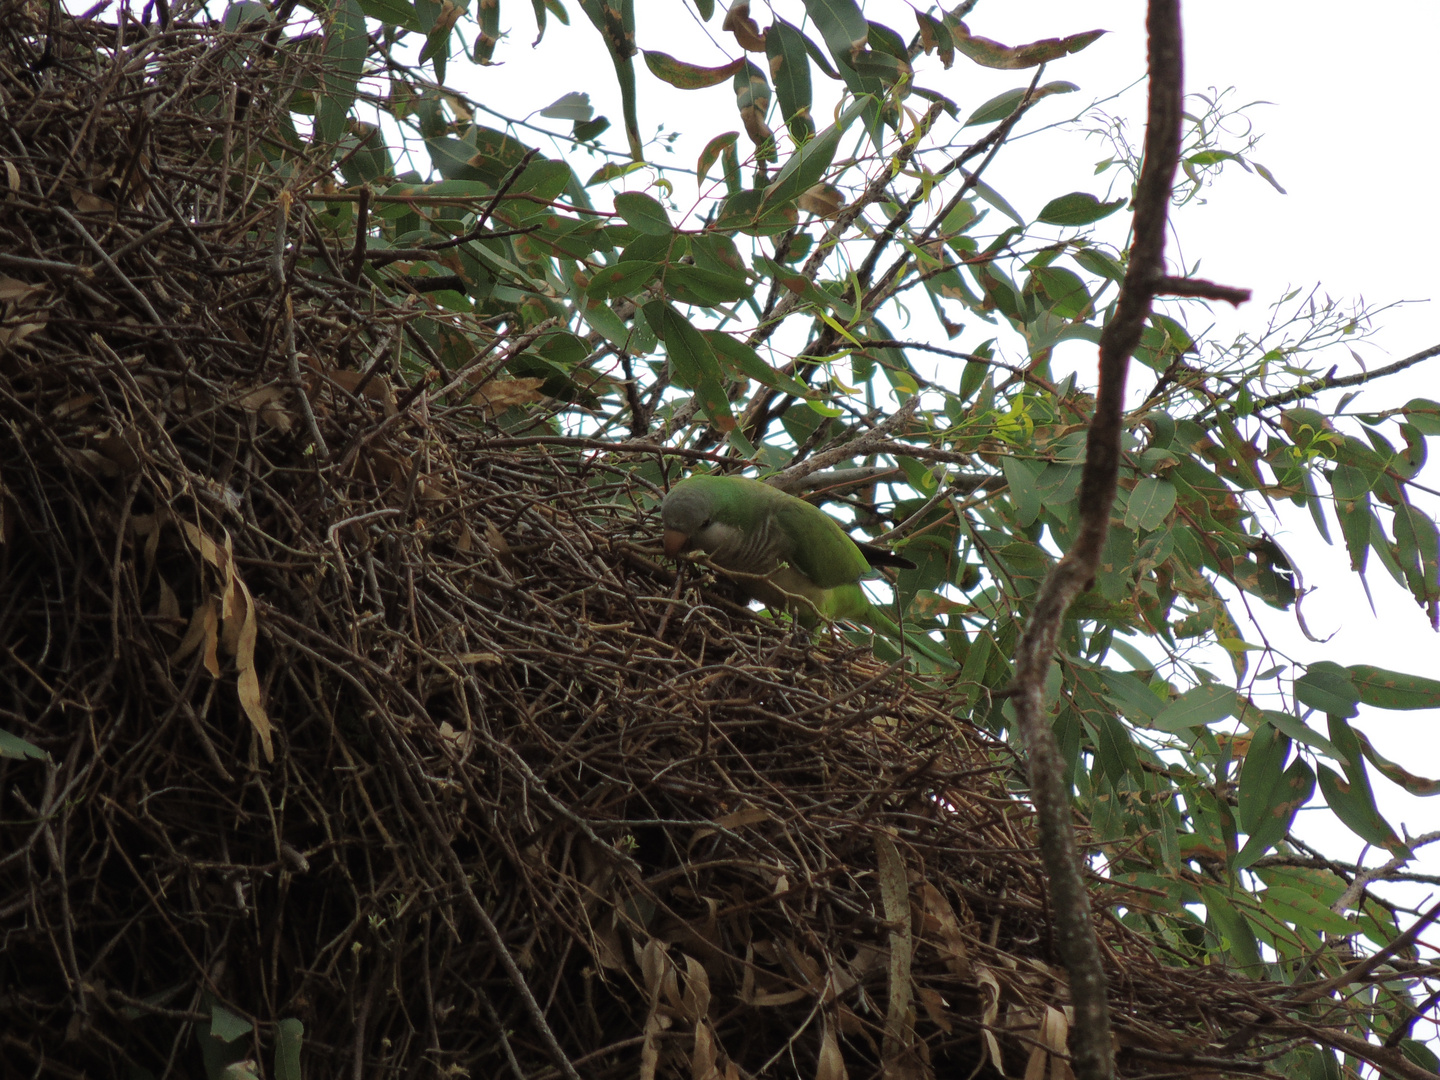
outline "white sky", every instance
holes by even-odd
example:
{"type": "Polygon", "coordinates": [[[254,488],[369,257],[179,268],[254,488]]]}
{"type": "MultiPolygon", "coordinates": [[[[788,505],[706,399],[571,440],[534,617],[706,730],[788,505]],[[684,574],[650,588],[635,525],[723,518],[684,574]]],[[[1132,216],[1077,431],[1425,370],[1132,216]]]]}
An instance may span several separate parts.
{"type": "MultiPolygon", "coordinates": [[[[1187,92],[1236,87],[1230,101],[1267,101],[1249,112],[1263,139],[1250,156],[1271,170],[1288,195],[1234,166],[1176,218],[1177,250],[1207,278],[1253,289],[1256,299],[1237,313],[1215,312],[1220,339],[1263,326],[1267,305],[1297,286],[1373,305],[1415,301],[1378,317],[1374,337],[1355,348],[1371,369],[1440,342],[1433,253],[1440,238],[1435,192],[1437,153],[1432,112],[1434,43],[1440,40],[1440,3],[1399,0],[1365,6],[1362,18],[1352,4],[1205,0],[1185,5],[1187,92]]],[[[1378,616],[1373,615],[1342,547],[1326,548],[1301,512],[1296,528],[1277,533],[1314,591],[1305,601],[1306,622],[1317,636],[1333,635],[1325,646],[1305,642],[1291,617],[1257,605],[1271,640],[1305,661],[1363,662],[1429,675],[1440,665],[1440,642],[1423,613],[1372,558],[1369,576],[1378,616]]],[[[1135,81],[1144,71],[1144,4],[1138,0],[1093,0],[1084,4],[1046,0],[983,0],[967,20],[972,32],[1011,44],[1098,28],[1111,32],[1083,52],[1050,65],[1044,77],[1079,83],[1082,91],[1044,101],[1031,115],[1029,129],[1060,121],[1135,81]]],[[[572,0],[570,29],[551,20],[546,39],[533,55],[534,24],[528,5],[510,0],[502,9],[501,67],[475,72],[460,61],[451,68],[451,82],[510,116],[524,116],[570,91],[585,91],[614,125],[606,145],[624,146],[613,70],[600,56],[596,33],[572,0]]],[[[1112,173],[1096,178],[1093,165],[1110,151],[1074,132],[1049,132],[1024,140],[1001,154],[985,178],[1027,217],[1053,196],[1077,189],[1104,195],[1112,173]]],[[[673,155],[656,153],[655,160],[692,168],[701,145],[715,133],[740,128],[729,83],[683,94],[653,79],[637,57],[642,133],[680,131],[673,155]]],[[[739,54],[732,39],[720,31],[721,10],[704,29],[683,0],[637,0],[637,44],[699,64],[718,65],[739,54]]],[[[1383,754],[1424,775],[1440,775],[1440,713],[1364,711],[1358,723],[1383,754]]],[[[932,59],[916,81],[955,98],[964,115],[998,92],[1027,84],[1030,72],[988,72],[959,57],[947,73],[932,59]]],[[[1440,828],[1440,799],[1414,799],[1375,775],[1378,803],[1392,824],[1416,835],[1440,828]]],[[[1378,409],[1419,396],[1440,397],[1440,359],[1366,393],[1357,407],[1378,409]]],[[[1301,814],[1301,832],[1333,857],[1354,861],[1364,845],[1321,810],[1301,814]]],[[[871,0],[866,12],[909,37],[915,25],[907,8],[894,0],[871,0]]],[[[1137,142],[1143,121],[1143,85],[1105,108],[1128,118],[1137,142]]],[[[1074,344],[1055,361],[1093,373],[1093,347],[1074,344]]],[[[1418,905],[1438,889],[1416,886],[1380,890],[1418,905]]],[[[692,179],[672,174],[677,204],[687,207],[696,194],[692,179]]],[[[1440,844],[1413,868],[1440,875],[1440,844]]],[[[1356,369],[1347,351],[1324,357],[1345,373],[1356,369]]],[[[643,190],[651,174],[639,173],[625,186],[643,190]]],[[[753,14],[763,28],[771,19],[758,0],[753,14]]],[[[781,13],[798,22],[798,4],[786,4],[781,13]]],[[[828,123],[829,110],[816,103],[817,124],[828,123]]],[[[1197,313],[1186,320],[1193,332],[1206,325],[1197,313]]],[[[1440,488],[1440,470],[1431,468],[1429,484],[1440,488]]]]}

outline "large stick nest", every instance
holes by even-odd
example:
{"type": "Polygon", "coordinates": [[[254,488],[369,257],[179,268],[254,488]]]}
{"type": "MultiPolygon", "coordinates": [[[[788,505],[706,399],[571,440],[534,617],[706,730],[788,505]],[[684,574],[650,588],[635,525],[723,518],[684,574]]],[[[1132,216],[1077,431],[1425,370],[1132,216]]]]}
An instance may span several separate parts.
{"type": "MultiPolygon", "coordinates": [[[[281,107],[260,73],[237,70],[214,28],[35,20],[33,5],[3,3],[0,97],[0,727],[46,754],[0,761],[0,1022],[4,1057],[30,1075],[197,1074],[203,1041],[254,1025],[232,1043],[268,1067],[280,1020],[304,1021],[304,1075],[559,1076],[561,1053],[581,1075],[992,1075],[1047,1068],[1066,1037],[1066,983],[1054,957],[1035,833],[1009,754],[955,717],[945,698],[843,643],[798,641],[781,625],[689,588],[645,554],[653,493],[630,475],[635,459],[503,435],[476,406],[433,408],[390,368],[396,340],[426,307],[393,303],[334,269],[344,254],[300,257],[320,236],[300,199],[304,170],[277,176],[261,151],[281,107]]],[[[1192,1052],[1228,1058],[1222,1037],[1267,1016],[1265,986],[1170,966],[1113,920],[1101,923],[1126,1072],[1189,1071],[1192,1052]]]]}

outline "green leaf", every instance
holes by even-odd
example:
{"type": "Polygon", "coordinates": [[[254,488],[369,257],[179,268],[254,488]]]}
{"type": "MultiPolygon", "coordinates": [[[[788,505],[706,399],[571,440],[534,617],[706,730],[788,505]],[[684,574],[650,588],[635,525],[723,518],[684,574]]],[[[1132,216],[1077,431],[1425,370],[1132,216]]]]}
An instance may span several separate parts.
{"type": "Polygon", "coordinates": [[[369,48],[364,12],[356,0],[338,0],[325,16],[322,53],[317,73],[321,87],[317,92],[316,133],[321,142],[331,144],[338,142],[347,129],[350,111],[356,98],[358,83],[369,48]]]}
{"type": "Polygon", "coordinates": [[[1273,885],[1257,894],[1263,910],[1278,920],[1319,933],[1349,936],[1355,933],[1355,926],[1343,916],[1336,913],[1311,894],[1289,886],[1273,885]]]}
{"type": "Polygon", "coordinates": [[[1429,399],[1413,398],[1402,408],[1407,418],[1422,434],[1429,436],[1440,436],[1440,403],[1429,399]]]}
{"type": "Polygon", "coordinates": [[[1365,568],[1372,530],[1371,526],[1369,492],[1370,486],[1362,472],[1354,466],[1341,464],[1334,467],[1329,477],[1335,500],[1335,508],[1351,559],[1352,569],[1362,573],[1365,568]]]}
{"type": "Polygon", "coordinates": [[[600,32],[610,54],[621,92],[622,109],[631,156],[634,161],[643,161],[643,146],[639,131],[636,90],[633,57],[637,50],[635,46],[634,0],[580,0],[581,6],[592,23],[600,32]]]}
{"type": "Polygon", "coordinates": [[[1309,802],[1313,795],[1316,783],[1315,774],[1306,761],[1297,757],[1284,772],[1267,810],[1261,811],[1244,846],[1236,856],[1233,869],[1238,870],[1250,866],[1275,846],[1287,833],[1298,810],[1309,802]]]}
{"type": "Polygon", "coordinates": [[[1210,886],[1200,885],[1200,893],[1210,922],[1222,945],[1234,960],[1235,966],[1251,977],[1259,977],[1263,970],[1264,962],[1254,930],[1240,908],[1218,889],[1210,886]]]}
{"type": "Polygon", "coordinates": [[[501,34],[499,18],[499,0],[479,0],[478,9],[475,14],[480,30],[474,49],[474,58],[477,63],[486,66],[492,64],[494,51],[499,41],[501,34]]]}
{"type": "Polygon", "coordinates": [[[423,28],[413,3],[409,3],[404,0],[359,0],[359,6],[364,15],[377,21],[384,25],[397,27],[416,33],[424,33],[423,28]]]}
{"type": "Polygon", "coordinates": [[[869,38],[869,26],[858,4],[853,0],[803,0],[806,11],[819,29],[828,49],[841,68],[852,67],[855,58],[864,48],[869,38]]]}
{"type": "Polygon", "coordinates": [[[27,758],[44,760],[49,756],[47,752],[24,739],[0,729],[0,758],[28,759],[27,758]]]}
{"type": "Polygon", "coordinates": [[[576,142],[591,142],[611,126],[610,120],[606,116],[601,116],[592,120],[575,123],[571,133],[576,142]]]}
{"type": "Polygon", "coordinates": [[[628,162],[611,162],[606,164],[599,169],[586,181],[585,186],[589,187],[599,183],[617,179],[643,168],[645,163],[641,161],[632,161],[628,162]]]}
{"type": "Polygon", "coordinates": [[[218,1004],[212,1004],[209,1036],[229,1044],[253,1031],[253,1025],[233,1012],[218,1004]]]}
{"type": "Polygon", "coordinates": [[[1081,226],[1091,224],[1110,216],[1129,201],[1125,197],[1108,203],[1102,202],[1093,195],[1082,192],[1074,192],[1051,200],[1041,211],[1037,220],[1045,223],[1066,226],[1081,226]]]}
{"type": "Polygon", "coordinates": [[[1205,685],[1190,689],[1166,706],[1150,720],[1150,726],[1174,733],[1184,733],[1192,728],[1205,726],[1235,714],[1239,706],[1235,692],[1229,688],[1217,685],[1205,685]]]}
{"type": "Polygon", "coordinates": [[[644,306],[645,318],[665,345],[677,383],[692,390],[698,403],[716,429],[723,433],[735,429],[736,423],[723,387],[723,379],[714,351],[703,335],[671,305],[662,301],[652,301],[644,306]]]}
{"type": "Polygon", "coordinates": [[[725,65],[717,67],[704,67],[681,61],[665,53],[651,50],[642,50],[647,66],[656,77],[675,87],[688,90],[715,86],[731,78],[745,66],[746,61],[743,56],[725,65]]]}
{"type": "Polygon", "coordinates": [[[276,1080],[302,1080],[301,1061],[300,1057],[304,1033],[304,1026],[302,1021],[293,1017],[280,1020],[276,1027],[275,1072],[276,1080]]]}
{"type": "Polygon", "coordinates": [[[1046,463],[1022,458],[1007,454],[1000,463],[1009,488],[1010,499],[1015,508],[1017,521],[1023,529],[1032,525],[1041,512],[1042,504],[1037,481],[1046,463]]]}
{"type": "Polygon", "coordinates": [[[755,236],[770,236],[785,232],[794,227],[798,220],[798,212],[793,205],[776,205],[762,209],[763,195],[761,191],[748,189],[731,196],[723,203],[715,224],[716,229],[726,232],[739,230],[755,236]]]}
{"type": "Polygon", "coordinates": [[[803,144],[789,156],[771,184],[764,191],[762,210],[793,202],[820,181],[831,166],[843,134],[864,107],[863,101],[851,105],[834,123],[803,144]]]}
{"type": "Polygon", "coordinates": [[[732,84],[735,92],[737,107],[747,134],[756,148],[756,160],[761,161],[775,161],[777,156],[773,134],[766,121],[771,99],[770,88],[762,69],[747,60],[733,77],[732,84]]]}
{"type": "Polygon", "coordinates": [[[815,394],[814,390],[771,366],[752,348],[723,331],[708,330],[700,332],[723,363],[727,363],[740,375],[752,379],[766,386],[800,398],[808,398],[815,394]]]}
{"type": "Polygon", "coordinates": [[[811,118],[812,92],[809,65],[803,37],[799,30],[777,17],[767,32],[765,42],[771,77],[780,106],[781,114],[798,145],[813,135],[815,128],[811,118]]]}
{"type": "Polygon", "coordinates": [[[697,186],[703,186],[710,169],[725,150],[734,146],[738,138],[738,132],[730,131],[712,138],[703,149],[697,162],[697,186]]]}
{"type": "Polygon", "coordinates": [[[573,91],[565,94],[540,111],[539,115],[546,118],[584,122],[590,120],[593,110],[587,93],[573,91]]]}
{"type": "Polygon", "coordinates": [[[674,230],[665,208],[653,197],[637,192],[626,192],[617,194],[614,201],[616,212],[620,214],[628,224],[644,234],[660,236],[670,236],[674,230]]]}
{"type": "Polygon", "coordinates": [[[1418,676],[1391,671],[1369,665],[1352,665],[1344,669],[1358,701],[1367,705],[1390,710],[1407,710],[1440,708],[1440,681],[1418,676]]]}
{"type": "Polygon", "coordinates": [[[976,181],[974,188],[977,195],[1022,227],[1026,224],[1015,209],[996,191],[983,181],[976,181]]]}
{"type": "MultiPolygon", "coordinates": [[[[1275,816],[1274,809],[1284,801],[1287,793],[1283,783],[1283,775],[1291,747],[1291,739],[1270,724],[1261,724],[1254,730],[1241,767],[1236,808],[1239,826],[1244,833],[1253,835],[1270,825],[1275,816]]],[[[1269,840],[1267,848],[1285,834],[1283,830],[1269,840]]]]}
{"type": "MultiPolygon", "coordinates": [[[[1024,99],[1028,88],[1022,87],[998,95],[984,103],[969,116],[963,126],[971,126],[999,122],[1010,116],[1024,99]]],[[[1032,102],[1053,94],[1074,92],[1080,88],[1075,84],[1062,81],[1056,81],[1037,88],[1031,98],[1032,102]]]]}
{"type": "Polygon", "coordinates": [[[1125,527],[1135,530],[1153,531],[1164,524],[1176,502],[1176,489],[1169,481],[1148,477],[1140,480],[1130,494],[1124,518],[1125,527]]]}
{"type": "Polygon", "coordinates": [[[1360,692],[1351,681],[1348,672],[1333,662],[1323,661],[1310,665],[1305,675],[1295,681],[1295,695],[1302,704],[1328,714],[1348,718],[1358,715],[1357,704],[1360,700],[1360,692]]]}
{"type": "Polygon", "coordinates": [[[600,269],[595,273],[585,291],[586,296],[604,299],[635,294],[660,272],[664,265],[642,260],[623,260],[600,269]]]}
{"type": "Polygon", "coordinates": [[[1262,720],[1285,734],[1295,741],[1309,746],[1329,756],[1337,762],[1343,760],[1343,754],[1326,738],[1310,728],[1300,718],[1289,713],[1271,710],[1261,711],[1262,720]]]}
{"type": "Polygon", "coordinates": [[[1102,691],[1118,708],[1121,713],[1129,719],[1148,726],[1165,706],[1146,684],[1136,677],[1127,673],[1106,670],[1101,673],[1102,691]]]}
{"type": "Polygon", "coordinates": [[[1044,299],[1049,301],[1049,310],[1063,319],[1075,319],[1088,311],[1091,303],[1091,298],[1083,280],[1075,272],[1059,267],[1047,266],[1034,269],[1032,276],[1041,289],[1044,299]]]}
{"type": "Polygon", "coordinates": [[[1385,848],[1393,853],[1408,853],[1408,848],[1378,812],[1368,783],[1353,784],[1323,764],[1319,766],[1318,777],[1322,794],[1330,808],[1346,827],[1363,840],[1385,848]]]}

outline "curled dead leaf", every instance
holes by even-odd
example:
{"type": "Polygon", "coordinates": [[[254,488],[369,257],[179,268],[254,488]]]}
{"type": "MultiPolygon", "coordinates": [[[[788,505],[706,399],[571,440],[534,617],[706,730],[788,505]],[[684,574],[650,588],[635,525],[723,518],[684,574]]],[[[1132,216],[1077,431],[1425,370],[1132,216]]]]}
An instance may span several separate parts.
{"type": "Polygon", "coordinates": [[[752,52],[766,52],[766,32],[760,31],[758,25],[750,16],[750,6],[747,0],[743,0],[731,6],[722,25],[722,29],[731,32],[742,49],[752,52]]]}
{"type": "Polygon", "coordinates": [[[800,209],[822,218],[834,218],[845,207],[845,197],[835,186],[825,183],[819,183],[808,189],[798,197],[797,203],[800,209]]]}

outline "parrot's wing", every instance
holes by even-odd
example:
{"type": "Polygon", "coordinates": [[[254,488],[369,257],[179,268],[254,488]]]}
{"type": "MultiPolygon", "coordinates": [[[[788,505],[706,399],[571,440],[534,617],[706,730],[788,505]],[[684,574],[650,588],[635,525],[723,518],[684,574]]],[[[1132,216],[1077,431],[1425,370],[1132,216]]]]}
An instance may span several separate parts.
{"type": "Polygon", "coordinates": [[[788,562],[822,588],[831,589],[854,583],[870,573],[870,564],[851,538],[834,519],[818,508],[797,498],[787,498],[775,507],[775,523],[788,540],[790,550],[785,554],[788,562]]]}

